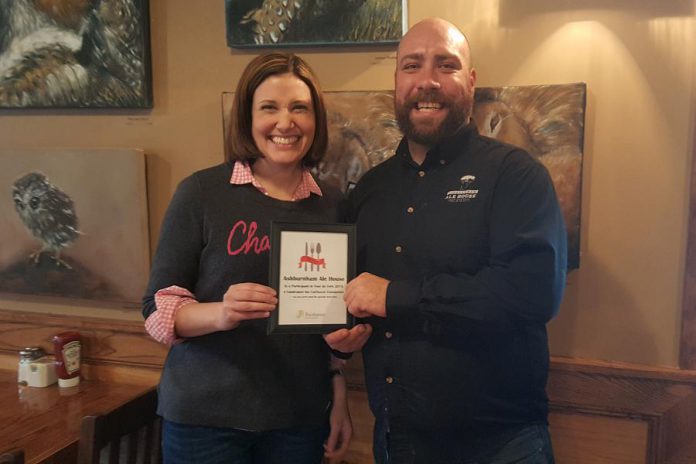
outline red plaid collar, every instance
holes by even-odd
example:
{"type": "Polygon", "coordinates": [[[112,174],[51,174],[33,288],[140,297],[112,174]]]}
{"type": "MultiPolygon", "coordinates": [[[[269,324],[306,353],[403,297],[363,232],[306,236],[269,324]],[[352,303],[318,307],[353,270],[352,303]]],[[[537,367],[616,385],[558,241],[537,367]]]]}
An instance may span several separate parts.
{"type": "MultiPolygon", "coordinates": [[[[234,164],[233,171],[231,176],[230,183],[235,185],[239,185],[251,183],[256,189],[265,194],[268,192],[264,189],[255,178],[248,162],[236,160],[234,164]]],[[[292,196],[292,201],[298,201],[308,198],[313,193],[322,197],[322,192],[319,186],[314,179],[309,170],[305,168],[303,171],[302,179],[296,190],[292,196]]]]}

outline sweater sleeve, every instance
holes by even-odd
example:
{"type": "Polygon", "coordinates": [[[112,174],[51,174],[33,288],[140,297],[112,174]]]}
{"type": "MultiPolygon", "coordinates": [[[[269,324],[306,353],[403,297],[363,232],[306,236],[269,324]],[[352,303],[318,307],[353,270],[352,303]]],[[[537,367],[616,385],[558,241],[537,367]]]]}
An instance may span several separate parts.
{"type": "Polygon", "coordinates": [[[488,213],[490,254],[487,264],[474,274],[458,273],[444,273],[426,277],[418,281],[391,281],[387,291],[387,317],[396,320],[408,317],[417,311],[451,326],[470,327],[474,320],[483,326],[495,329],[522,322],[547,322],[557,313],[565,284],[567,254],[565,228],[562,215],[550,176],[542,164],[514,156],[509,162],[503,164],[488,213]]]}
{"type": "Polygon", "coordinates": [[[199,271],[199,261],[204,245],[204,225],[200,187],[197,179],[194,175],[182,181],[175,192],[164,218],[157,248],[153,261],[148,286],[143,300],[142,309],[143,316],[146,320],[158,309],[155,299],[155,293],[159,290],[174,286],[180,287],[187,290],[193,294],[196,290],[199,271]]]}

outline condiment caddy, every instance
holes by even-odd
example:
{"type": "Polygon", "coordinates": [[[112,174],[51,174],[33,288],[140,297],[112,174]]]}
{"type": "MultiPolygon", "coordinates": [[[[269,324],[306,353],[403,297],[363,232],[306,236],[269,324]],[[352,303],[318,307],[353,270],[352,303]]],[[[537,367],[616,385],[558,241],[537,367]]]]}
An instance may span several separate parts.
{"type": "Polygon", "coordinates": [[[81,353],[81,338],[79,333],[74,331],[69,331],[56,334],[53,338],[54,356],[47,355],[41,347],[27,347],[19,351],[18,378],[18,384],[34,387],[46,387],[57,382],[60,387],[70,387],[78,385],[80,381],[81,353]]]}

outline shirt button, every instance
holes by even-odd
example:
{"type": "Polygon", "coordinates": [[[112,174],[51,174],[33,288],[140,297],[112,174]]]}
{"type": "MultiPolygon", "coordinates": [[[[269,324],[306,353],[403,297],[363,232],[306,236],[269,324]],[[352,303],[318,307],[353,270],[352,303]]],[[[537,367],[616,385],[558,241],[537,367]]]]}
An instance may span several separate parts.
{"type": "Polygon", "coordinates": [[[411,214],[414,212],[414,208],[412,207],[408,207],[407,210],[408,213],[411,214]]]}
{"type": "Polygon", "coordinates": [[[395,252],[397,253],[401,253],[402,249],[402,247],[397,245],[395,248],[395,252]]]}
{"type": "Polygon", "coordinates": [[[393,377],[389,376],[387,378],[386,376],[386,381],[388,384],[392,384],[394,381],[393,377]]]}
{"type": "Polygon", "coordinates": [[[425,176],[425,172],[421,170],[421,171],[418,172],[418,176],[420,177],[424,177],[425,176]]]}
{"type": "Polygon", "coordinates": [[[391,339],[393,335],[390,331],[386,331],[385,334],[385,338],[390,339],[391,339]]]}

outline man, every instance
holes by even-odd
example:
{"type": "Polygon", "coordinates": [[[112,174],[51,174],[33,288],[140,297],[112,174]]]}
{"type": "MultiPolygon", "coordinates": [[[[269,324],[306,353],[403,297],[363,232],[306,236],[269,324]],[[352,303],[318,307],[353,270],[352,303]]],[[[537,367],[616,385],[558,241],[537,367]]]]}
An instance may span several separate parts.
{"type": "Polygon", "coordinates": [[[379,464],[430,463],[552,463],[553,457],[547,426],[548,401],[545,392],[549,355],[545,325],[558,310],[564,286],[566,263],[565,228],[553,186],[546,169],[521,149],[480,136],[471,120],[476,74],[472,68],[468,41],[455,26],[441,19],[427,19],[410,28],[398,47],[395,80],[395,112],[404,137],[394,156],[365,174],[348,199],[348,213],[358,226],[358,261],[361,274],[347,285],[345,299],[350,312],[372,324],[372,333],[363,351],[370,405],[375,417],[374,455],[379,464]]]}

